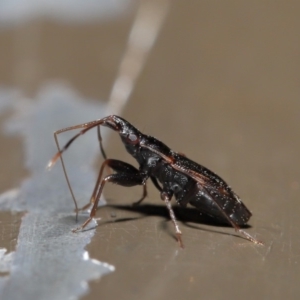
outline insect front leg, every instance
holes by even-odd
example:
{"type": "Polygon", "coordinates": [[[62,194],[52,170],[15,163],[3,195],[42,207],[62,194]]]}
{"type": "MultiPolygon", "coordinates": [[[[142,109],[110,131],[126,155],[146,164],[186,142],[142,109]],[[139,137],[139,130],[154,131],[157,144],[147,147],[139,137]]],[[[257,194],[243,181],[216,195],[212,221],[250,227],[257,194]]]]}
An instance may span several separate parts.
{"type": "MultiPolygon", "coordinates": [[[[102,164],[100,169],[96,183],[92,194],[89,203],[88,203],[81,208],[77,210],[78,211],[76,212],[85,210],[95,203],[95,200],[96,196],[103,174],[105,168],[110,168],[116,172],[118,173],[129,174],[140,174],[139,170],[137,169],[133,166],[125,162],[119,160],[113,159],[106,159],[102,164]]],[[[140,200],[138,200],[139,204],[147,195],[146,182],[144,182],[143,185],[143,194],[140,200]]]]}
{"type": "Polygon", "coordinates": [[[101,169],[99,173],[98,179],[91,198],[91,202],[85,206],[89,207],[92,203],[93,205],[90,214],[89,218],[79,227],[73,230],[73,232],[79,231],[84,229],[90,222],[95,216],[98,207],[98,203],[104,187],[107,182],[110,182],[119,185],[123,186],[128,187],[139,185],[145,185],[146,179],[147,181],[148,176],[143,173],[141,173],[135,168],[127,163],[115,160],[107,160],[108,162],[105,161],[102,165],[101,169]],[[101,180],[102,175],[104,167],[108,164],[114,169],[123,170],[123,172],[112,174],[105,177],[101,180]]]}
{"type": "MultiPolygon", "coordinates": [[[[137,206],[146,198],[147,194],[146,185],[144,185],[144,189],[143,193],[142,198],[137,201],[133,203],[133,206],[137,206]]],[[[159,185],[156,178],[152,176],[150,177],[153,183],[157,189],[158,189],[161,193],[162,189],[159,185]]]]}
{"type": "Polygon", "coordinates": [[[181,248],[185,248],[184,247],[181,236],[182,236],[182,233],[177,222],[175,215],[170,202],[173,194],[173,193],[174,192],[170,193],[166,191],[162,191],[161,194],[161,198],[165,203],[169,212],[171,219],[174,225],[177,239],[179,244],[181,248]]]}
{"type": "MultiPolygon", "coordinates": [[[[131,175],[136,174],[137,176],[141,176],[141,175],[141,173],[138,169],[131,165],[125,162],[118,160],[113,159],[109,159],[110,162],[109,162],[108,166],[118,173],[130,174],[131,175]]],[[[142,184],[143,186],[143,192],[142,196],[138,201],[133,203],[134,204],[138,204],[142,202],[146,197],[147,195],[146,180],[146,178],[142,184]]],[[[143,176],[144,179],[146,175],[142,175],[143,176]]],[[[147,179],[148,177],[148,176],[146,177],[147,179]]]]}

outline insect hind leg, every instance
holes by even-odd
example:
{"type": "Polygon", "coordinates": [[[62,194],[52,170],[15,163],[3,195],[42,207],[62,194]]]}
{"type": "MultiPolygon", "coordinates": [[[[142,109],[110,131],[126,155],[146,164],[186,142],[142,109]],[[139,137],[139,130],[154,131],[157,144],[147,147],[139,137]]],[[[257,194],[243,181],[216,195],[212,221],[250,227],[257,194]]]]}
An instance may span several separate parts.
{"type": "Polygon", "coordinates": [[[249,240],[255,244],[260,245],[265,245],[262,242],[256,239],[250,235],[250,234],[243,230],[239,228],[236,230],[241,234],[243,235],[249,240]]]}
{"type": "Polygon", "coordinates": [[[170,201],[171,201],[171,197],[166,192],[162,191],[161,194],[161,198],[165,203],[170,215],[172,221],[174,225],[177,239],[178,242],[180,247],[181,248],[183,249],[184,247],[181,236],[182,236],[182,233],[180,229],[177,221],[173,210],[170,201]]]}

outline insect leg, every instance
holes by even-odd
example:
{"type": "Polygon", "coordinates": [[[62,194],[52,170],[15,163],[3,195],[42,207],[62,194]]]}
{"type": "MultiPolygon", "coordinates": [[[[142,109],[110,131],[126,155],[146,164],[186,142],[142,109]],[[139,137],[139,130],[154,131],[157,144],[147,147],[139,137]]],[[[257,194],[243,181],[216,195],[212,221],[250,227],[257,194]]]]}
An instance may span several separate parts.
{"type": "Polygon", "coordinates": [[[178,242],[181,248],[185,248],[184,247],[181,236],[182,236],[182,232],[180,231],[179,226],[176,219],[175,215],[170,202],[171,201],[171,197],[167,192],[163,191],[161,193],[161,199],[164,200],[165,203],[169,212],[171,219],[175,227],[175,230],[178,242]]]}
{"type": "Polygon", "coordinates": [[[83,130],[79,133],[74,136],[63,148],[63,150],[60,149],[60,146],[58,140],[58,134],[68,131],[80,128],[85,128],[85,124],[82,124],[71,127],[62,129],[55,132],[54,133],[54,137],[58,152],[52,159],[48,164],[48,168],[52,168],[51,167],[55,162],[58,158],[60,158],[63,170],[67,183],[69,189],[74,203],[76,215],[76,222],[78,218],[78,211],[79,211],[76,199],[69,180],[67,173],[62,155],[61,156],[62,152],[66,150],[72,142],[82,134],[83,130]]]}
{"type": "Polygon", "coordinates": [[[131,205],[135,206],[139,205],[147,196],[147,194],[146,181],[143,185],[143,192],[142,197],[137,201],[132,203],[134,204],[131,205]]]}
{"type": "MultiPolygon", "coordinates": [[[[133,203],[134,206],[137,206],[138,205],[146,198],[147,194],[146,186],[144,186],[144,192],[142,198],[136,202],[133,203]]],[[[162,192],[162,189],[159,184],[156,178],[152,176],[150,177],[155,187],[161,192],[162,192]]]]}
{"type": "MultiPolygon", "coordinates": [[[[101,125],[104,122],[101,120],[98,120],[90,122],[81,124],[70,127],[64,128],[54,132],[54,137],[55,141],[58,151],[48,164],[47,167],[49,169],[54,165],[56,161],[60,158],[62,165],[64,174],[75,206],[76,216],[76,221],[78,217],[77,211],[78,213],[78,208],[76,199],[71,186],[66,170],[64,162],[62,155],[62,153],[68,149],[68,148],[73,142],[75,140],[93,127],[101,125]],[[75,130],[76,129],[82,129],[81,131],[70,139],[65,146],[61,149],[58,141],[58,137],[57,136],[61,133],[73,130],[75,130]]],[[[100,138],[101,140],[101,135],[100,138]]]]}
{"type": "Polygon", "coordinates": [[[255,244],[260,245],[264,245],[263,242],[260,241],[251,236],[250,234],[243,230],[239,228],[238,228],[235,230],[242,234],[249,240],[253,242],[255,244]]]}
{"type": "MultiPolygon", "coordinates": [[[[117,160],[113,159],[115,160],[109,159],[110,163],[107,165],[111,168],[118,173],[122,173],[131,175],[136,174],[134,175],[141,176],[140,171],[133,166],[125,162],[117,160]]],[[[142,196],[138,201],[133,203],[133,205],[137,205],[143,201],[146,197],[147,195],[146,180],[144,180],[143,184],[142,182],[143,188],[143,192],[142,196]]]]}
{"type": "MultiPolygon", "coordinates": [[[[104,187],[107,182],[110,182],[119,185],[129,187],[137,185],[143,185],[147,178],[143,175],[145,174],[137,173],[115,173],[117,174],[112,174],[107,176],[103,179],[101,181],[95,188],[93,195],[96,190],[96,192],[94,198],[93,206],[88,219],[79,227],[73,230],[73,232],[76,232],[85,228],[95,216],[98,207],[98,203],[104,187]]],[[[127,165],[129,164],[123,163],[127,165]]],[[[133,168],[135,167],[130,166],[133,168]]]]}
{"type": "Polygon", "coordinates": [[[95,198],[100,182],[102,178],[103,172],[105,167],[109,165],[112,160],[110,159],[106,159],[102,164],[100,169],[96,183],[92,194],[89,202],[81,208],[74,211],[78,212],[81,211],[88,209],[91,205],[95,203],[95,198]]]}
{"type": "MultiPolygon", "coordinates": [[[[237,232],[238,232],[246,237],[246,239],[247,239],[254,243],[259,245],[263,245],[264,244],[253,237],[248,233],[240,228],[240,227],[236,220],[232,219],[228,213],[223,209],[219,202],[217,198],[212,196],[212,195],[208,193],[208,195],[210,195],[210,197],[214,202],[219,209],[219,210],[224,216],[232,226],[235,230],[237,232]]],[[[204,187],[204,191],[206,190],[204,187]]],[[[251,214],[250,211],[249,213],[251,214]]],[[[242,225],[244,225],[243,223],[242,225]]]]}
{"type": "MultiPolygon", "coordinates": [[[[137,169],[133,166],[125,162],[119,160],[113,159],[106,159],[102,164],[99,173],[93,192],[89,202],[77,211],[82,211],[88,209],[91,205],[95,203],[95,200],[96,196],[102,177],[105,167],[109,167],[110,168],[118,173],[121,173],[130,175],[135,174],[140,175],[139,170],[137,169]]],[[[143,184],[143,194],[142,198],[138,202],[142,201],[147,195],[146,182],[146,180],[143,184]]]]}
{"type": "Polygon", "coordinates": [[[100,130],[100,125],[98,125],[97,128],[97,132],[98,140],[100,148],[101,153],[104,159],[107,159],[106,153],[105,153],[102,142],[102,138],[100,130]]]}
{"type": "Polygon", "coordinates": [[[155,187],[161,192],[162,192],[162,189],[157,180],[156,177],[151,176],[151,179],[155,187]]]}
{"type": "MultiPolygon", "coordinates": [[[[144,189],[143,194],[141,199],[136,202],[133,203],[134,207],[135,206],[139,205],[146,197],[147,195],[146,185],[144,185],[144,189]]],[[[155,187],[156,187],[161,193],[162,189],[158,183],[157,179],[154,177],[152,176],[150,177],[155,187]]]]}

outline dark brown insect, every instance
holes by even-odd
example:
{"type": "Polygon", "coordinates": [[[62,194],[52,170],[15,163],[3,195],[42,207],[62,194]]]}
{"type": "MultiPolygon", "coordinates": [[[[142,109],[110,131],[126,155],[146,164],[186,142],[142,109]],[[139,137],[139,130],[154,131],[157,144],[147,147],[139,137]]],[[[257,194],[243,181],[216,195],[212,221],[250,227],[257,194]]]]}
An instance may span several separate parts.
{"type": "Polygon", "coordinates": [[[185,207],[188,203],[195,207],[200,211],[220,221],[232,225],[235,229],[249,240],[256,244],[263,244],[239,227],[246,225],[252,214],[228,185],[226,182],[213,172],[182,155],[173,151],[160,141],[153,137],[143,134],[131,124],[119,116],[112,115],[102,119],[82,124],[59,130],[54,133],[55,140],[59,151],[52,159],[47,166],[50,167],[56,162],[58,158],[61,158],[66,178],[76,206],[76,212],[92,207],[89,218],[79,227],[73,231],[83,230],[89,222],[95,217],[99,200],[105,185],[108,182],[128,187],[138,185],[143,185],[143,194],[141,199],[134,204],[140,204],[147,195],[146,185],[146,181],[150,178],[154,185],[159,191],[162,199],[166,205],[175,228],[177,238],[181,247],[183,247],[180,230],[170,203],[173,195],[180,206],[185,207]],[[105,160],[102,165],[89,203],[80,209],[77,208],[76,202],[67,176],[62,158],[62,154],[73,142],[76,139],[94,127],[98,128],[98,136],[100,143],[100,149],[105,160]],[[112,159],[107,159],[102,145],[102,141],[100,131],[100,125],[107,127],[118,132],[126,149],[137,161],[139,165],[139,169],[123,161],[112,159]],[[81,131],[68,141],[66,145],[60,150],[57,138],[57,134],[74,129],[81,129],[81,131]],[[105,167],[110,167],[115,173],[103,177],[103,172],[105,167]]]}

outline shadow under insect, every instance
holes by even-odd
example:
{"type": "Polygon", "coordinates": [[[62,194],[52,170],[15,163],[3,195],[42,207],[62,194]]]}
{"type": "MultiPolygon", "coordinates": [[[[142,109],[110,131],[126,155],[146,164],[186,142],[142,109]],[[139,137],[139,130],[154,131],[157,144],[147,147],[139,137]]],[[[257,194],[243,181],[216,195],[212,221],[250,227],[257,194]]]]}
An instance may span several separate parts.
{"type": "MultiPolygon", "coordinates": [[[[232,235],[240,237],[238,234],[222,232],[222,231],[211,229],[198,227],[197,224],[202,225],[206,225],[218,227],[232,227],[230,223],[225,223],[224,221],[201,212],[194,208],[189,207],[185,207],[173,206],[173,210],[176,216],[177,221],[179,221],[187,227],[210,232],[223,234],[228,235],[232,235]]],[[[118,218],[118,214],[114,211],[112,216],[113,220],[109,220],[99,224],[99,225],[104,224],[117,223],[131,221],[147,217],[154,216],[160,217],[164,219],[164,222],[170,220],[170,217],[168,211],[164,205],[148,204],[137,205],[133,205],[107,204],[106,207],[114,210],[118,210],[141,214],[143,216],[132,217],[118,218]]],[[[251,228],[251,225],[246,224],[240,227],[244,228],[251,228]]],[[[166,226],[162,224],[162,229],[166,231],[166,226]]],[[[101,211],[101,207],[97,210],[101,211]]],[[[101,212],[97,213],[101,215],[101,212]]]]}

